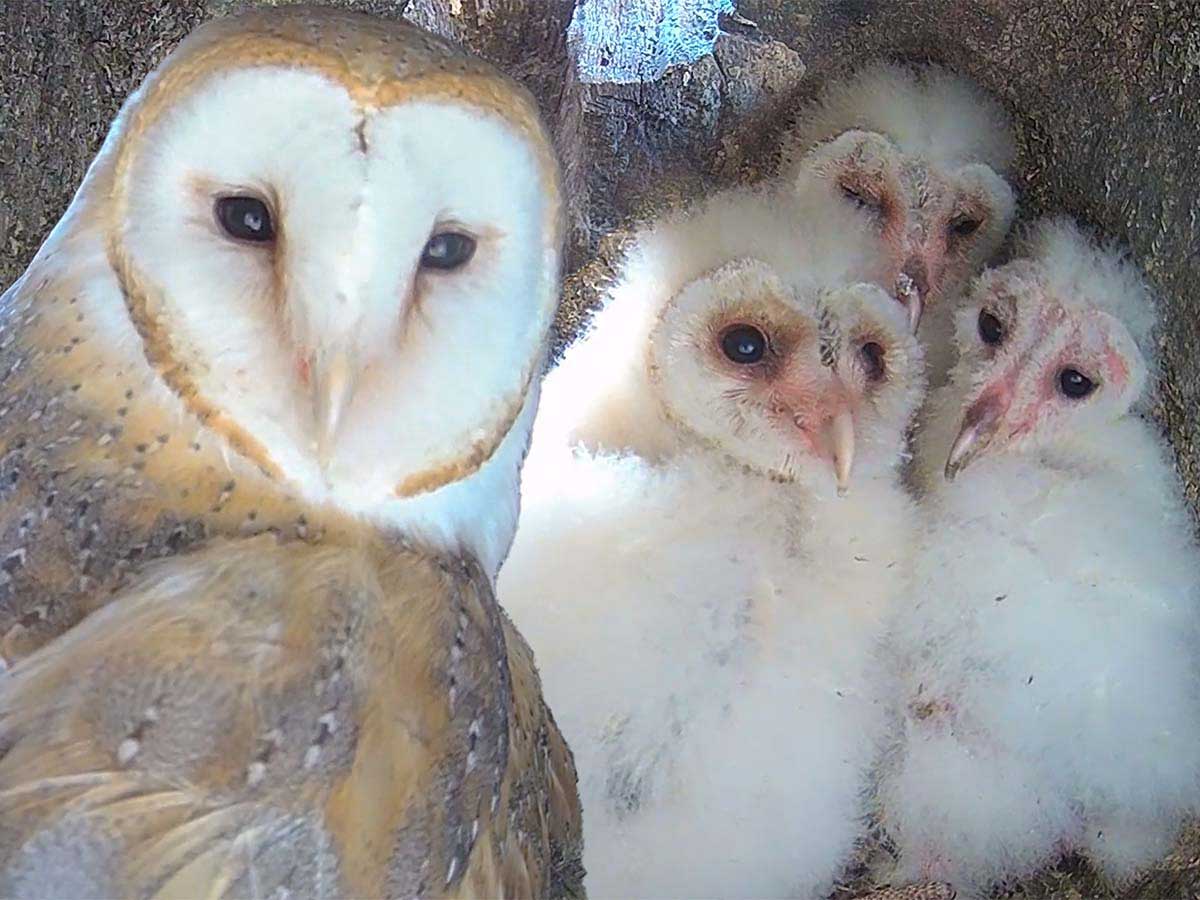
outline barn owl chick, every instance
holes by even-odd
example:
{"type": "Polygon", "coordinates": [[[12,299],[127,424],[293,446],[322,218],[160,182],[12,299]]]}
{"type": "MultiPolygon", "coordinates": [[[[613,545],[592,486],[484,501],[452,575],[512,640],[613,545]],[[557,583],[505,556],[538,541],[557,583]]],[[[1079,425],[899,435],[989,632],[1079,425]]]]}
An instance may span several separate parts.
{"type": "Polygon", "coordinates": [[[915,596],[901,607],[890,637],[902,735],[883,770],[878,795],[884,823],[898,844],[902,876],[948,880],[967,890],[986,892],[996,881],[1028,874],[1068,852],[1082,852],[1115,879],[1128,875],[1165,854],[1180,823],[1200,802],[1200,556],[1168,452],[1155,427],[1136,413],[1146,403],[1152,369],[1154,311],[1148,289],[1130,262],[1110,247],[1095,245],[1068,221],[1037,224],[1019,248],[1021,258],[980,278],[958,320],[959,363],[932,402],[931,427],[919,437],[918,457],[927,487],[922,544],[915,562],[915,596]]]}
{"type": "Polygon", "coordinates": [[[679,449],[668,458],[587,451],[566,441],[533,449],[522,487],[522,525],[500,578],[498,595],[535,648],[548,695],[576,755],[585,810],[585,858],[590,890],[595,896],[824,896],[848,859],[860,829],[861,790],[886,718],[865,676],[880,624],[902,581],[896,576],[906,557],[911,506],[894,479],[905,427],[921,395],[919,349],[898,306],[877,286],[791,287],[763,262],[740,259],[689,281],[653,318],[642,353],[647,397],[678,436],[679,449]]]}
{"type": "Polygon", "coordinates": [[[571,890],[580,828],[572,762],[542,698],[529,650],[496,605],[491,581],[515,530],[518,472],[536,404],[536,382],[557,294],[560,229],[557,167],[531,98],[489,67],[417,28],[329,10],[291,7],[213,21],[184,42],[126,104],[67,213],[0,307],[0,559],[0,646],[11,669],[0,683],[0,888],[3,896],[527,896],[571,890]]]}
{"type": "Polygon", "coordinates": [[[812,215],[795,225],[793,201],[768,190],[734,189],[708,197],[693,206],[664,215],[635,233],[617,280],[586,331],[545,379],[531,453],[566,442],[580,444],[591,450],[632,451],[651,460],[665,459],[678,449],[680,432],[667,418],[664,406],[656,400],[646,355],[652,329],[665,308],[687,284],[738,257],[764,260],[788,281],[809,283],[813,289],[870,280],[879,248],[869,231],[849,210],[826,210],[820,202],[811,203],[812,215]]]}
{"type": "Polygon", "coordinates": [[[880,236],[884,249],[878,278],[907,308],[914,331],[927,309],[928,320],[921,330],[933,384],[939,384],[952,361],[954,299],[964,283],[979,270],[1005,239],[1014,211],[1014,194],[1003,176],[1015,155],[1013,138],[1003,109],[969,82],[935,66],[916,69],[877,64],[828,87],[812,108],[801,114],[798,126],[785,137],[783,179],[801,195],[816,192],[830,204],[851,208],[880,236]]]}

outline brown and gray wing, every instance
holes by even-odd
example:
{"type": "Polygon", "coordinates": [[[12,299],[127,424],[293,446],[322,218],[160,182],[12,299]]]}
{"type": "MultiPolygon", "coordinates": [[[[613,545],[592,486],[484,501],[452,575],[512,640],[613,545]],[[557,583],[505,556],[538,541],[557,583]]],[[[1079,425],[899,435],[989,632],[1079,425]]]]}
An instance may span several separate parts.
{"type": "Polygon", "coordinates": [[[331,786],[353,766],[361,701],[349,661],[373,600],[327,552],[261,538],[226,545],[153,569],[143,581],[13,668],[0,682],[0,895],[7,897],[116,896],[171,897],[292,895],[330,898],[343,895],[340,847],[320,812],[331,786]]]}

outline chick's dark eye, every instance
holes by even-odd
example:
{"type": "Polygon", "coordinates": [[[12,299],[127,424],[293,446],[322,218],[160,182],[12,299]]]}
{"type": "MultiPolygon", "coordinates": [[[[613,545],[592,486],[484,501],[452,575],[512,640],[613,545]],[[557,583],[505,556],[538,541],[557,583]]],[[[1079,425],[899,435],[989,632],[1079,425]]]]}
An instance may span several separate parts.
{"type": "Polygon", "coordinates": [[[1003,341],[1004,333],[1002,324],[997,316],[986,310],[982,310],[979,315],[978,324],[979,335],[986,344],[997,345],[1003,341]]]}
{"type": "Polygon", "coordinates": [[[1059,373],[1059,387],[1062,394],[1071,399],[1081,399],[1093,392],[1096,386],[1093,381],[1074,368],[1066,368],[1059,373]]]}
{"type": "Polygon", "coordinates": [[[878,210],[879,206],[879,202],[867,192],[843,183],[839,183],[839,187],[844,197],[856,206],[856,208],[874,211],[878,210]]]}
{"type": "Polygon", "coordinates": [[[881,381],[886,373],[884,350],[879,343],[872,341],[863,344],[860,349],[860,353],[868,379],[872,381],[881,381]]]}
{"type": "Polygon", "coordinates": [[[982,223],[979,219],[967,216],[959,216],[952,220],[949,224],[948,228],[951,235],[960,238],[964,238],[973,234],[978,230],[982,223]]]}
{"type": "Polygon", "coordinates": [[[476,247],[476,241],[470,236],[456,232],[441,232],[430,238],[423,251],[420,262],[422,268],[446,271],[460,268],[473,257],[476,247]]]}
{"type": "Polygon", "coordinates": [[[256,197],[240,195],[220,197],[216,202],[215,209],[217,221],[225,232],[234,239],[260,243],[272,241],[275,235],[272,219],[266,203],[256,197]]]}
{"type": "Polygon", "coordinates": [[[767,338],[758,328],[748,325],[734,325],[724,332],[721,338],[721,347],[725,356],[733,362],[742,365],[747,365],[759,362],[766,352],[767,338]]]}

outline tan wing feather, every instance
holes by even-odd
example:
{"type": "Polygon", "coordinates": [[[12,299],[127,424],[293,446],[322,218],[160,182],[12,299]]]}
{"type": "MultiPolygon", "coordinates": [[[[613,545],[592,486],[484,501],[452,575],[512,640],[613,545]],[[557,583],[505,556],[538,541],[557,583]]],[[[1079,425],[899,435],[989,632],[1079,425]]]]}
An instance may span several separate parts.
{"type": "Polygon", "coordinates": [[[15,666],[0,687],[0,894],[20,896],[31,890],[170,897],[271,893],[278,886],[304,896],[484,895],[541,897],[578,870],[579,823],[573,764],[544,705],[530,651],[497,608],[489,583],[475,564],[366,540],[357,545],[315,546],[265,536],[227,542],[151,567],[144,578],[62,636],[15,666]],[[83,862],[60,872],[69,847],[83,862]]]}

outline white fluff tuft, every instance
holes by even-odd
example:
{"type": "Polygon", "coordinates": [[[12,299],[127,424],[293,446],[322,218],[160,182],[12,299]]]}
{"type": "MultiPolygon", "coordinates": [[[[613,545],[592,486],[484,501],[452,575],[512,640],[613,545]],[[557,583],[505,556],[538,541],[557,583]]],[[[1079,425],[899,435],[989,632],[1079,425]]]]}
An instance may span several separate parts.
{"type": "Polygon", "coordinates": [[[814,146],[853,128],[885,134],[904,152],[944,166],[955,166],[970,162],[985,163],[1002,175],[1011,168],[1016,152],[1009,118],[1001,106],[971,82],[936,65],[913,67],[875,63],[847,79],[831,83],[813,105],[801,115],[799,123],[784,139],[786,157],[802,155],[814,146]]]}
{"type": "Polygon", "coordinates": [[[1014,255],[1034,261],[1049,291],[1066,301],[1107,312],[1121,321],[1134,339],[1144,359],[1153,371],[1157,353],[1158,300],[1126,249],[1114,241],[1100,240],[1089,234],[1070,218],[1058,216],[1038,220],[1020,231],[1016,243],[1014,255]]]}

